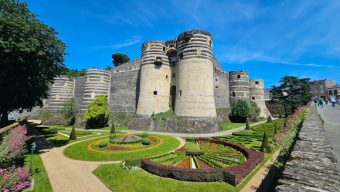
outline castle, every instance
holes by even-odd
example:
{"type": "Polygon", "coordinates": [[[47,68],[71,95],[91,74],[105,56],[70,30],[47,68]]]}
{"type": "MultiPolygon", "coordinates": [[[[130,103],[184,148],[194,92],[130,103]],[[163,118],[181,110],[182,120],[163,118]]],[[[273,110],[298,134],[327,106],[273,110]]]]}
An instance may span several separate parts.
{"type": "Polygon", "coordinates": [[[63,76],[55,78],[54,83],[51,87],[49,94],[49,98],[45,100],[45,107],[51,111],[55,111],[61,108],[63,103],[74,96],[81,111],[85,111],[87,107],[98,95],[106,95],[110,104],[110,111],[115,112],[137,113],[137,116],[149,117],[153,114],[155,114],[173,109],[177,116],[186,117],[213,118],[217,116],[217,110],[222,109],[229,108],[237,99],[252,100],[261,108],[261,115],[264,116],[270,115],[264,103],[264,81],[260,79],[249,80],[249,76],[247,71],[235,71],[225,72],[215,57],[212,51],[212,36],[210,32],[199,30],[192,30],[181,33],[176,39],[165,41],[150,41],[143,43],[141,58],[121,65],[110,71],[97,69],[88,69],[84,77],[70,78],[63,76]]]}

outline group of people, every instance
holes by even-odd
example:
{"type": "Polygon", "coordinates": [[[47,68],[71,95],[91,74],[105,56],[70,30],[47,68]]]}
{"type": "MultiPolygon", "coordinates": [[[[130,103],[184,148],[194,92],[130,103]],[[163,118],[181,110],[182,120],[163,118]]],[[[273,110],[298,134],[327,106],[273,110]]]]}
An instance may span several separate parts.
{"type": "Polygon", "coordinates": [[[332,103],[332,107],[335,107],[336,99],[334,97],[328,98],[330,99],[326,98],[325,99],[321,97],[320,98],[316,96],[315,96],[313,100],[314,100],[315,106],[322,107],[323,107],[324,103],[326,105],[328,105],[328,103],[332,103]]]}

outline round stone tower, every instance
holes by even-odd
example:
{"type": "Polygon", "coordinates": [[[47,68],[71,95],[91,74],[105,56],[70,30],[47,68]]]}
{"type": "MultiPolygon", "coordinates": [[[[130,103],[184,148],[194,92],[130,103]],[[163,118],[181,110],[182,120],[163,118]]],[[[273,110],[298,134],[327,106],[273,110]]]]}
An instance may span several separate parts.
{"type": "Polygon", "coordinates": [[[213,67],[212,44],[212,36],[209,32],[198,30],[194,30],[190,31],[187,31],[179,35],[177,39],[177,55],[176,76],[176,98],[175,111],[177,116],[194,117],[216,117],[216,111],[214,99],[213,67]]]}
{"type": "Polygon", "coordinates": [[[54,78],[54,82],[51,86],[49,97],[46,101],[46,105],[49,111],[56,111],[60,109],[61,109],[65,102],[69,101],[73,96],[74,98],[75,81],[73,78],[69,78],[66,76],[62,76],[54,78]]]}
{"type": "Polygon", "coordinates": [[[231,106],[236,100],[241,99],[248,101],[249,101],[249,79],[248,72],[246,71],[241,71],[233,71],[229,72],[229,82],[230,102],[231,106]]]}
{"type": "Polygon", "coordinates": [[[255,102],[260,109],[261,109],[260,116],[262,117],[271,116],[271,115],[267,107],[266,106],[264,96],[264,81],[261,79],[254,79],[249,81],[250,99],[255,102]]]}
{"type": "Polygon", "coordinates": [[[111,77],[111,73],[110,71],[92,68],[93,69],[88,69],[86,72],[86,77],[85,75],[86,80],[84,85],[83,98],[81,108],[81,110],[86,110],[88,105],[93,101],[99,96],[102,95],[106,95],[109,102],[110,85],[111,77]]]}
{"type": "Polygon", "coordinates": [[[139,96],[137,108],[137,115],[148,116],[161,112],[169,110],[170,85],[171,79],[171,69],[170,69],[168,56],[166,54],[166,49],[165,42],[161,41],[151,41],[143,43],[142,48],[142,60],[140,72],[140,79],[139,96]]]}

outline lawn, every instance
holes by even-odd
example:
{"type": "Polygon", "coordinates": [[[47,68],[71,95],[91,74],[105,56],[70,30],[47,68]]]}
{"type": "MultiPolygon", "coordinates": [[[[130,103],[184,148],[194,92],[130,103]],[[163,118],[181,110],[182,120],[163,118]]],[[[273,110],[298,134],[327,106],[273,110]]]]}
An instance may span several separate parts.
{"type": "Polygon", "coordinates": [[[34,180],[34,192],[51,192],[53,191],[47,174],[40,156],[40,154],[35,154],[31,155],[27,154],[29,155],[25,155],[25,163],[28,167],[29,166],[31,157],[32,155],[32,176],[34,180]]]}
{"type": "Polygon", "coordinates": [[[237,188],[225,182],[190,182],[174,180],[174,179],[160,177],[149,173],[143,170],[144,169],[132,170],[122,169],[119,165],[115,164],[111,164],[107,165],[102,165],[95,170],[94,173],[103,183],[113,191],[122,192],[143,192],[147,191],[154,192],[176,192],[180,191],[193,192],[203,191],[226,192],[231,192],[238,191],[237,188]]]}
{"type": "Polygon", "coordinates": [[[220,126],[224,129],[222,130],[229,130],[237,128],[244,126],[245,126],[245,123],[238,123],[226,122],[228,123],[224,123],[220,126]]]}
{"type": "Polygon", "coordinates": [[[153,135],[160,138],[163,140],[163,143],[158,146],[152,148],[152,147],[140,150],[132,151],[112,151],[106,152],[104,151],[98,152],[87,149],[89,144],[106,137],[87,140],[70,146],[65,149],[64,152],[65,155],[70,158],[79,160],[96,161],[101,161],[124,160],[131,160],[154,156],[166,153],[176,149],[179,145],[179,141],[176,138],[167,136],[159,135],[153,135]]]}

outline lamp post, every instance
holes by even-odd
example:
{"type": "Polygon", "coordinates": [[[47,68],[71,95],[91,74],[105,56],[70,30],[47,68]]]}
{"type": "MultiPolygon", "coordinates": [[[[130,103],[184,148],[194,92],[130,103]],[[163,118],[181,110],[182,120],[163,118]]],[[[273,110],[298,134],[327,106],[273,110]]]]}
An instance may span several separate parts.
{"type": "Polygon", "coordinates": [[[32,163],[33,153],[36,148],[36,144],[34,141],[31,145],[31,154],[30,163],[30,167],[29,171],[32,176],[32,163]]]}

